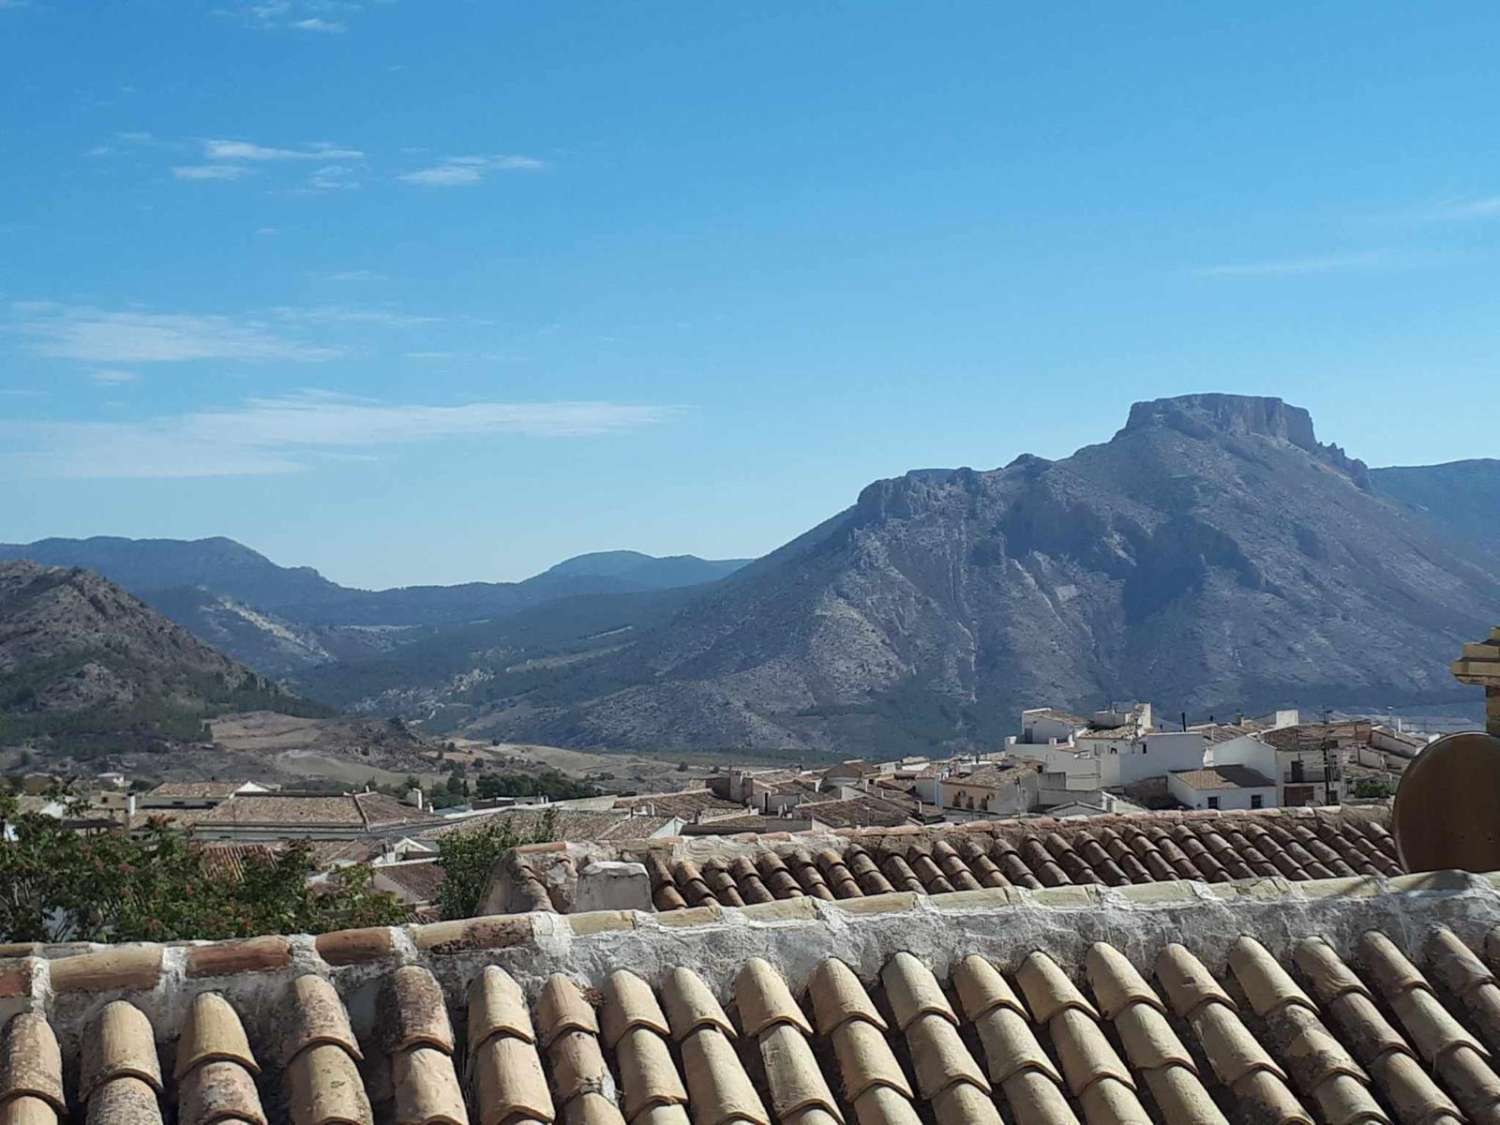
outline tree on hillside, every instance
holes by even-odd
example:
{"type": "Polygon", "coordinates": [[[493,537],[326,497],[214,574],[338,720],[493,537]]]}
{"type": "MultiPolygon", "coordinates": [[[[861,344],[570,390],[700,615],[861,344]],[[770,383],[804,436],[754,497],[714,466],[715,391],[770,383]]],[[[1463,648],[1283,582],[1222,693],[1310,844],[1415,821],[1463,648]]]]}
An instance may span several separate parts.
{"type": "Polygon", "coordinates": [[[272,858],[252,857],[243,862],[240,879],[212,867],[202,845],[183,832],[156,821],[137,835],[118,830],[92,835],[77,834],[51,816],[18,813],[14,798],[0,796],[0,942],[45,941],[161,941],[226,938],[271,933],[312,933],[405,921],[406,910],[394,896],[373,891],[368,867],[345,868],[316,890],[307,881],[316,871],[309,845],[300,841],[279,849],[272,858]]]}
{"type": "Polygon", "coordinates": [[[473,917],[479,908],[497,861],[509,850],[525,844],[551,842],[556,836],[556,814],[549,809],[531,831],[517,832],[511,817],[505,817],[502,823],[489,825],[483,829],[452,832],[440,838],[438,863],[444,868],[444,878],[439,895],[439,906],[444,919],[473,917]]]}

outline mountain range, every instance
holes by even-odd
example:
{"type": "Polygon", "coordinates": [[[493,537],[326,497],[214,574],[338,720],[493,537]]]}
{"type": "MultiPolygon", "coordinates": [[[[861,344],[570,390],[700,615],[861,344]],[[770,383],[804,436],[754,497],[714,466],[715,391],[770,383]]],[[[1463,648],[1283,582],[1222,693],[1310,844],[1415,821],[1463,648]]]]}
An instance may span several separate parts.
{"type": "Polygon", "coordinates": [[[1137,403],[1116,435],[1055,462],[1024,454],[998,470],[924,469],[868,485],[850,507],[750,564],[608,552],[574,558],[524,582],[362,592],[335,585],[308,568],[282,568],[232,541],[53,540],[0,553],[91,567],[125,585],[214,645],[317,699],[361,713],[419,719],[428,729],[560,744],[670,750],[736,746],[864,753],[989,745],[1014,729],[1019,708],[1047,704],[1083,709],[1134,698],[1201,715],[1284,706],[1390,706],[1467,700],[1445,669],[1460,645],[1500,619],[1500,460],[1372,469],[1316,436],[1309,413],[1278,399],[1208,394],[1137,403]]]}
{"type": "Polygon", "coordinates": [[[24,559],[46,565],[86,568],[113,581],[230,656],[274,677],[287,676],[319,664],[378,655],[439,628],[495,619],[574,595],[662,590],[718,580],[744,565],[746,560],[707,560],[688,555],[659,558],[633,551],[600,552],[573,557],[532,578],[512,583],[475,582],[452,586],[418,586],[372,591],[340,586],[309,567],[282,567],[250,548],[228,538],[185,540],[94,537],[85,539],[48,539],[26,544],[0,544],[0,561],[24,559]]]}

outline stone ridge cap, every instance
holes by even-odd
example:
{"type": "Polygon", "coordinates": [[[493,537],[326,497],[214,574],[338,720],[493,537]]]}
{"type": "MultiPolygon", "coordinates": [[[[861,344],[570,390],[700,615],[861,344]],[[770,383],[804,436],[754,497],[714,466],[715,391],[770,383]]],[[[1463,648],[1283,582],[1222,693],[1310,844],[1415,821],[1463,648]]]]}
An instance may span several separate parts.
{"type": "Polygon", "coordinates": [[[826,902],[807,897],[736,907],[715,904],[661,913],[614,909],[563,916],[548,912],[487,916],[433,923],[336,931],[319,935],[270,935],[214,941],[121,944],[79,943],[0,945],[0,996],[28,994],[40,977],[52,993],[93,993],[171,990],[191,983],[297,968],[326,974],[340,967],[384,963],[387,968],[460,953],[472,956],[524,946],[538,952],[555,951],[560,934],[568,940],[628,930],[678,941],[694,930],[728,926],[815,925],[828,932],[844,928],[855,918],[916,911],[947,915],[1060,910],[1119,914],[1163,908],[1243,911],[1278,903],[1295,906],[1337,900],[1368,903],[1387,899],[1393,916],[1436,898],[1487,898],[1500,914],[1500,873],[1438,872],[1392,876],[1360,876],[1293,882],[1276,875],[1219,884],[1181,880],[1123,886],[1075,885],[1033,890],[1011,887],[927,895],[899,892],[826,902]]]}

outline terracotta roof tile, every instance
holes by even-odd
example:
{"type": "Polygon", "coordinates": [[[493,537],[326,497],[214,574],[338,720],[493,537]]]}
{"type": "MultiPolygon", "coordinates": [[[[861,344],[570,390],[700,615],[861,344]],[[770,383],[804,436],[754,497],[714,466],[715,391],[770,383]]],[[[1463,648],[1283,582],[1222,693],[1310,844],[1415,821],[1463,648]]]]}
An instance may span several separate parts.
{"type": "Polygon", "coordinates": [[[46,949],[34,1005],[0,1029],[0,1123],[56,1125],[62,1115],[114,1125],[177,1120],[183,1125],[340,1123],[678,1125],[699,1121],[807,1125],[1161,1122],[1220,1125],[1236,1120],[1447,1125],[1500,1117],[1500,1089],[1476,998],[1494,986],[1492,971],[1472,946],[1500,916],[1500,892],[1490,878],[1464,877],[1462,894],[1402,891],[1323,887],[1308,895],[1256,888],[1253,894],[1115,897],[1098,910],[1074,892],[1002,893],[913,907],[910,896],[805,913],[764,906],[669,924],[638,917],[629,929],[572,926],[554,916],[469,921],[496,944],[426,942],[420,930],[393,931],[400,959],[329,968],[305,937],[290,939],[290,966],[203,979],[181,975],[182,951],[170,949],[159,981],[107,995],[47,991],[46,949]],[[470,1029],[456,1058],[454,1020],[470,1029]]]}
{"type": "Polygon", "coordinates": [[[62,1115],[67,1112],[60,1049],[52,1029],[45,1019],[35,1013],[22,1012],[14,1016],[5,1027],[0,1042],[0,1100],[23,1097],[42,1101],[62,1115]]]}
{"type": "Polygon", "coordinates": [[[730,906],[809,895],[831,901],[899,891],[933,894],[1015,885],[1030,888],[1091,884],[1114,886],[1182,879],[1216,882],[1276,875],[1296,881],[1340,875],[1394,875],[1402,872],[1393,843],[1382,822],[1384,809],[1322,809],[1310,816],[1301,811],[1152,813],[1056,821],[1040,818],[911,829],[914,835],[892,829],[866,828],[812,848],[751,839],[755,852],[672,862],[652,855],[647,860],[657,910],[671,910],[713,902],[730,906]]]}

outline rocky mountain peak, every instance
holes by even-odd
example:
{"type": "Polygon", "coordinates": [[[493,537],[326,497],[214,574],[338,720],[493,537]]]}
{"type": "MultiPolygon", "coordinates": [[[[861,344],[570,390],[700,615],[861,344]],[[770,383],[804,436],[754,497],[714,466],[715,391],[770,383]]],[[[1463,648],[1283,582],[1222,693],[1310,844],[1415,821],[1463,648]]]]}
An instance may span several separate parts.
{"type": "Polygon", "coordinates": [[[1306,409],[1286,404],[1281,398],[1212,393],[1171,397],[1133,404],[1123,434],[1156,426],[1166,426],[1201,438],[1216,434],[1250,434],[1276,438],[1310,451],[1319,449],[1310,414],[1306,409]]]}
{"type": "Polygon", "coordinates": [[[1160,427],[1168,428],[1200,440],[1212,440],[1217,437],[1255,435],[1285,442],[1301,449],[1347,475],[1357,487],[1367,490],[1371,487],[1368,467],[1360,460],[1350,457],[1338,445],[1318,443],[1310,413],[1304,408],[1290,405],[1275,397],[1208,393],[1171,397],[1133,404],[1125,427],[1117,434],[1116,438],[1160,427]]]}

